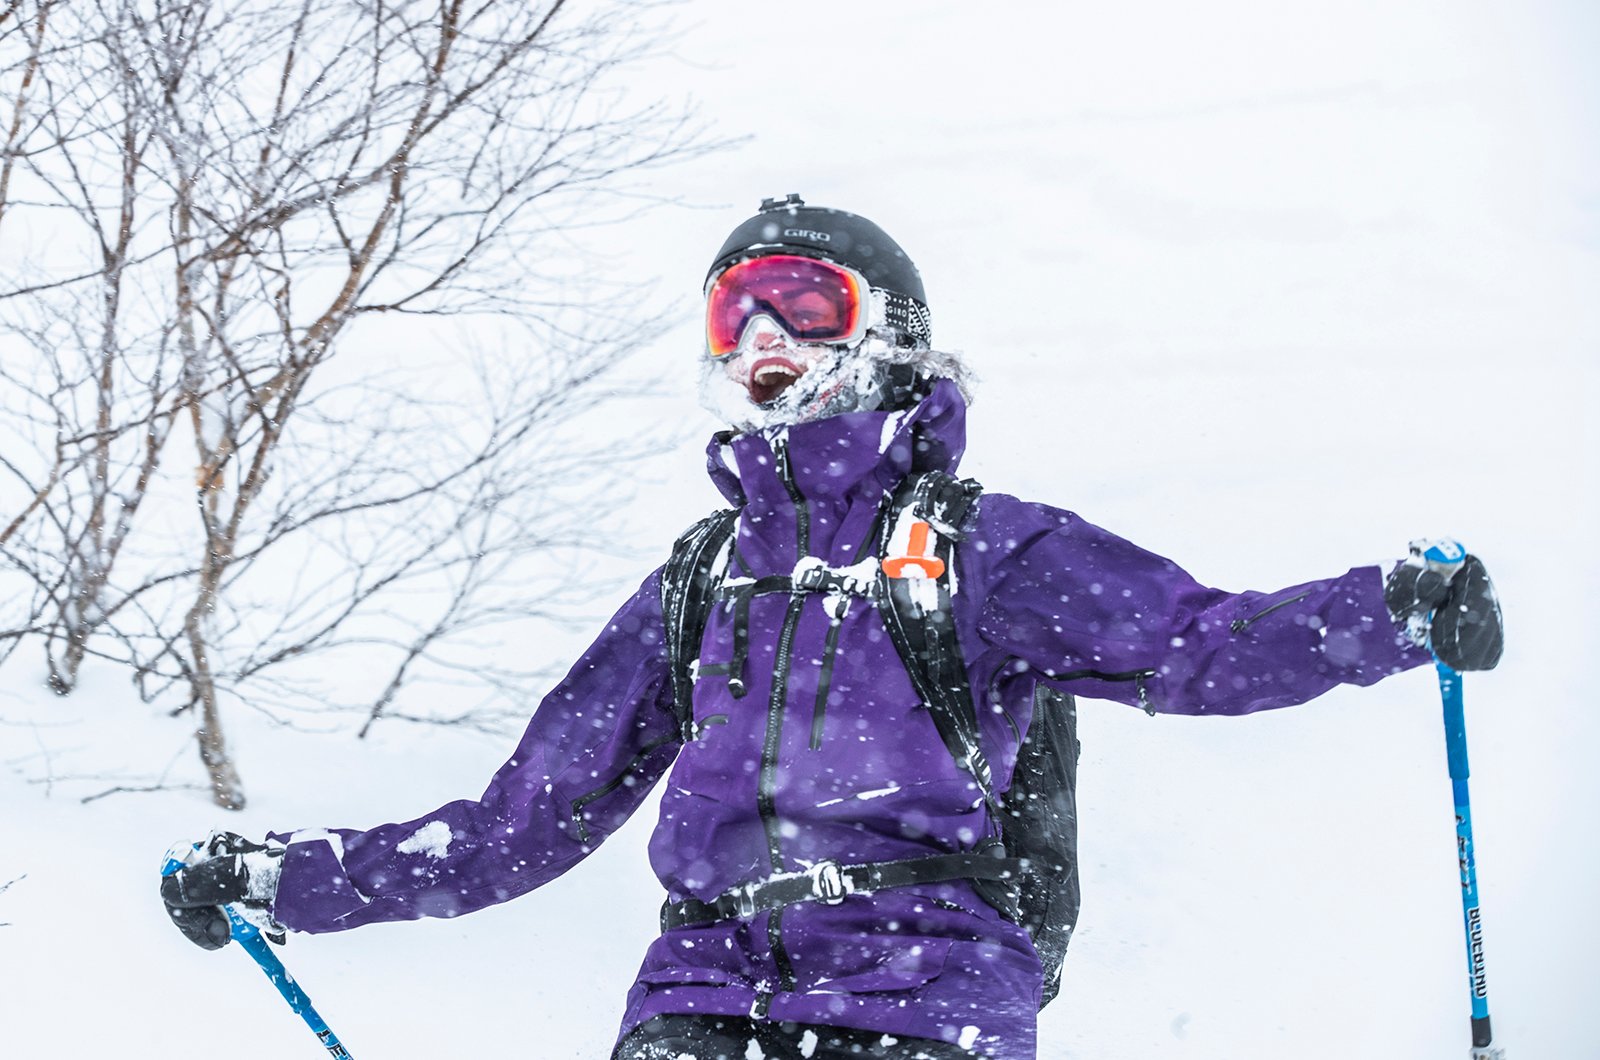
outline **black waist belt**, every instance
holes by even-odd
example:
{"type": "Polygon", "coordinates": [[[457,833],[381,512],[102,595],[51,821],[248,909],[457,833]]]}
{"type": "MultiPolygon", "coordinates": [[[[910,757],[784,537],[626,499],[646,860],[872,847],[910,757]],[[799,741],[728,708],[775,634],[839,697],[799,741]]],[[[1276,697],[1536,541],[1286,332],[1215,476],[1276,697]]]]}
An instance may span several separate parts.
{"type": "Polygon", "coordinates": [[[727,919],[749,919],[759,913],[801,902],[816,901],[835,905],[849,895],[905,886],[963,879],[978,880],[1020,880],[1023,866],[1021,860],[984,853],[960,853],[846,866],[826,860],[803,872],[781,874],[730,889],[709,903],[692,898],[663,905],[661,916],[662,930],[706,925],[727,919]]]}

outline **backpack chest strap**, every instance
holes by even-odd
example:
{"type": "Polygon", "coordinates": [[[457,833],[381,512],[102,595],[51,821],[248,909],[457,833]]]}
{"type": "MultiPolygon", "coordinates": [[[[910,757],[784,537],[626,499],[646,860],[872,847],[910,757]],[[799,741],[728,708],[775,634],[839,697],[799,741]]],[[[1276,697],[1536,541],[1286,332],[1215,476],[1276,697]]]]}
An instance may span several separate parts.
{"type": "Polygon", "coordinates": [[[995,844],[993,853],[978,851],[842,866],[832,861],[821,861],[807,871],[779,874],[730,889],[708,903],[694,898],[664,904],[661,915],[662,930],[706,925],[729,919],[749,920],[758,914],[801,902],[837,904],[852,894],[865,894],[893,888],[959,880],[1013,881],[1021,878],[1025,865],[1018,859],[1003,856],[1003,849],[995,844]]]}
{"type": "MultiPolygon", "coordinates": [[[[747,691],[745,672],[749,648],[749,602],[756,596],[777,594],[798,595],[813,593],[823,594],[831,600],[830,613],[836,618],[841,618],[849,600],[856,597],[876,600],[878,592],[878,560],[865,560],[846,568],[831,567],[819,558],[807,556],[800,559],[790,575],[772,575],[759,578],[729,578],[716,589],[716,601],[733,609],[732,648],[727,670],[730,694],[741,699],[747,691]]],[[[703,674],[715,672],[712,668],[703,667],[698,671],[703,674]]]]}
{"type": "Polygon", "coordinates": [[[815,593],[852,596],[873,597],[877,594],[878,561],[873,557],[848,567],[832,567],[815,556],[805,556],[798,561],[790,575],[773,575],[756,578],[727,578],[717,589],[717,598],[724,601],[760,595],[780,593],[798,594],[815,593]]]}

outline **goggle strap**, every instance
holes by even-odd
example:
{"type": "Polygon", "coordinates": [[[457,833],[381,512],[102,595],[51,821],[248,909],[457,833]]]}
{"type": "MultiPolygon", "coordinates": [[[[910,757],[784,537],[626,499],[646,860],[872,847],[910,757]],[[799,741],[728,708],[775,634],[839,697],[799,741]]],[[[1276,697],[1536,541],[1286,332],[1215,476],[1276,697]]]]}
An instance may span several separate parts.
{"type": "Polygon", "coordinates": [[[923,345],[931,345],[931,315],[927,306],[909,296],[879,288],[872,291],[882,298],[884,320],[887,325],[909,335],[923,345]]]}

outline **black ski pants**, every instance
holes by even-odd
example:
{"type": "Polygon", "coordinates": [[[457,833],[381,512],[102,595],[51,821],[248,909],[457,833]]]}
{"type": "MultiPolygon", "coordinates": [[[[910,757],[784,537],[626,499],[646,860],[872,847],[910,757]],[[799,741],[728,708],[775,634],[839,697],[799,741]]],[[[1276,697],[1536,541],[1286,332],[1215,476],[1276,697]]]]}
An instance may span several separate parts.
{"type": "Polygon", "coordinates": [[[620,1043],[611,1060],[744,1060],[757,1054],[768,1060],[969,1060],[983,1059],[950,1043],[834,1027],[783,1022],[757,1021],[741,1017],[664,1015],[641,1024],[620,1043]],[[754,1042],[760,1053],[749,1049],[754,1042]]]}

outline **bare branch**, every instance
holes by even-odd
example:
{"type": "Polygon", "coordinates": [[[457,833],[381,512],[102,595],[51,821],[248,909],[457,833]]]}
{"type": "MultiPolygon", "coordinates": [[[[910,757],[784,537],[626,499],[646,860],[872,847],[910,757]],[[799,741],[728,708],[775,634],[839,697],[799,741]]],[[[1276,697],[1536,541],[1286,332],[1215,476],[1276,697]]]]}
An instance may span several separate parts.
{"type": "Polygon", "coordinates": [[[158,783],[150,785],[130,786],[118,785],[90,795],[84,796],[79,799],[80,804],[87,804],[112,795],[130,793],[146,793],[168,791],[203,791],[208,790],[205,785],[191,784],[166,784],[158,783]]]}
{"type": "Polygon", "coordinates": [[[529,697],[543,667],[507,668],[493,659],[495,639],[520,623],[566,621],[603,587],[582,577],[584,553],[607,547],[596,517],[628,498],[619,470],[651,440],[596,442],[570,425],[605,399],[607,378],[654,322],[645,299],[585,260],[583,232],[640,208],[624,178],[714,147],[690,118],[649,100],[630,104],[616,73],[661,42],[640,16],[651,3],[300,0],[275,6],[240,0],[1,0],[0,206],[11,285],[0,293],[0,557],[0,663],[25,641],[43,648],[55,689],[70,693],[86,658],[126,667],[141,698],[193,715],[210,792],[221,806],[245,800],[223,732],[227,711],[249,707],[283,718],[334,708],[364,735],[381,718],[434,718],[485,726],[529,697]],[[328,659],[362,680],[332,681],[328,659]]]}

